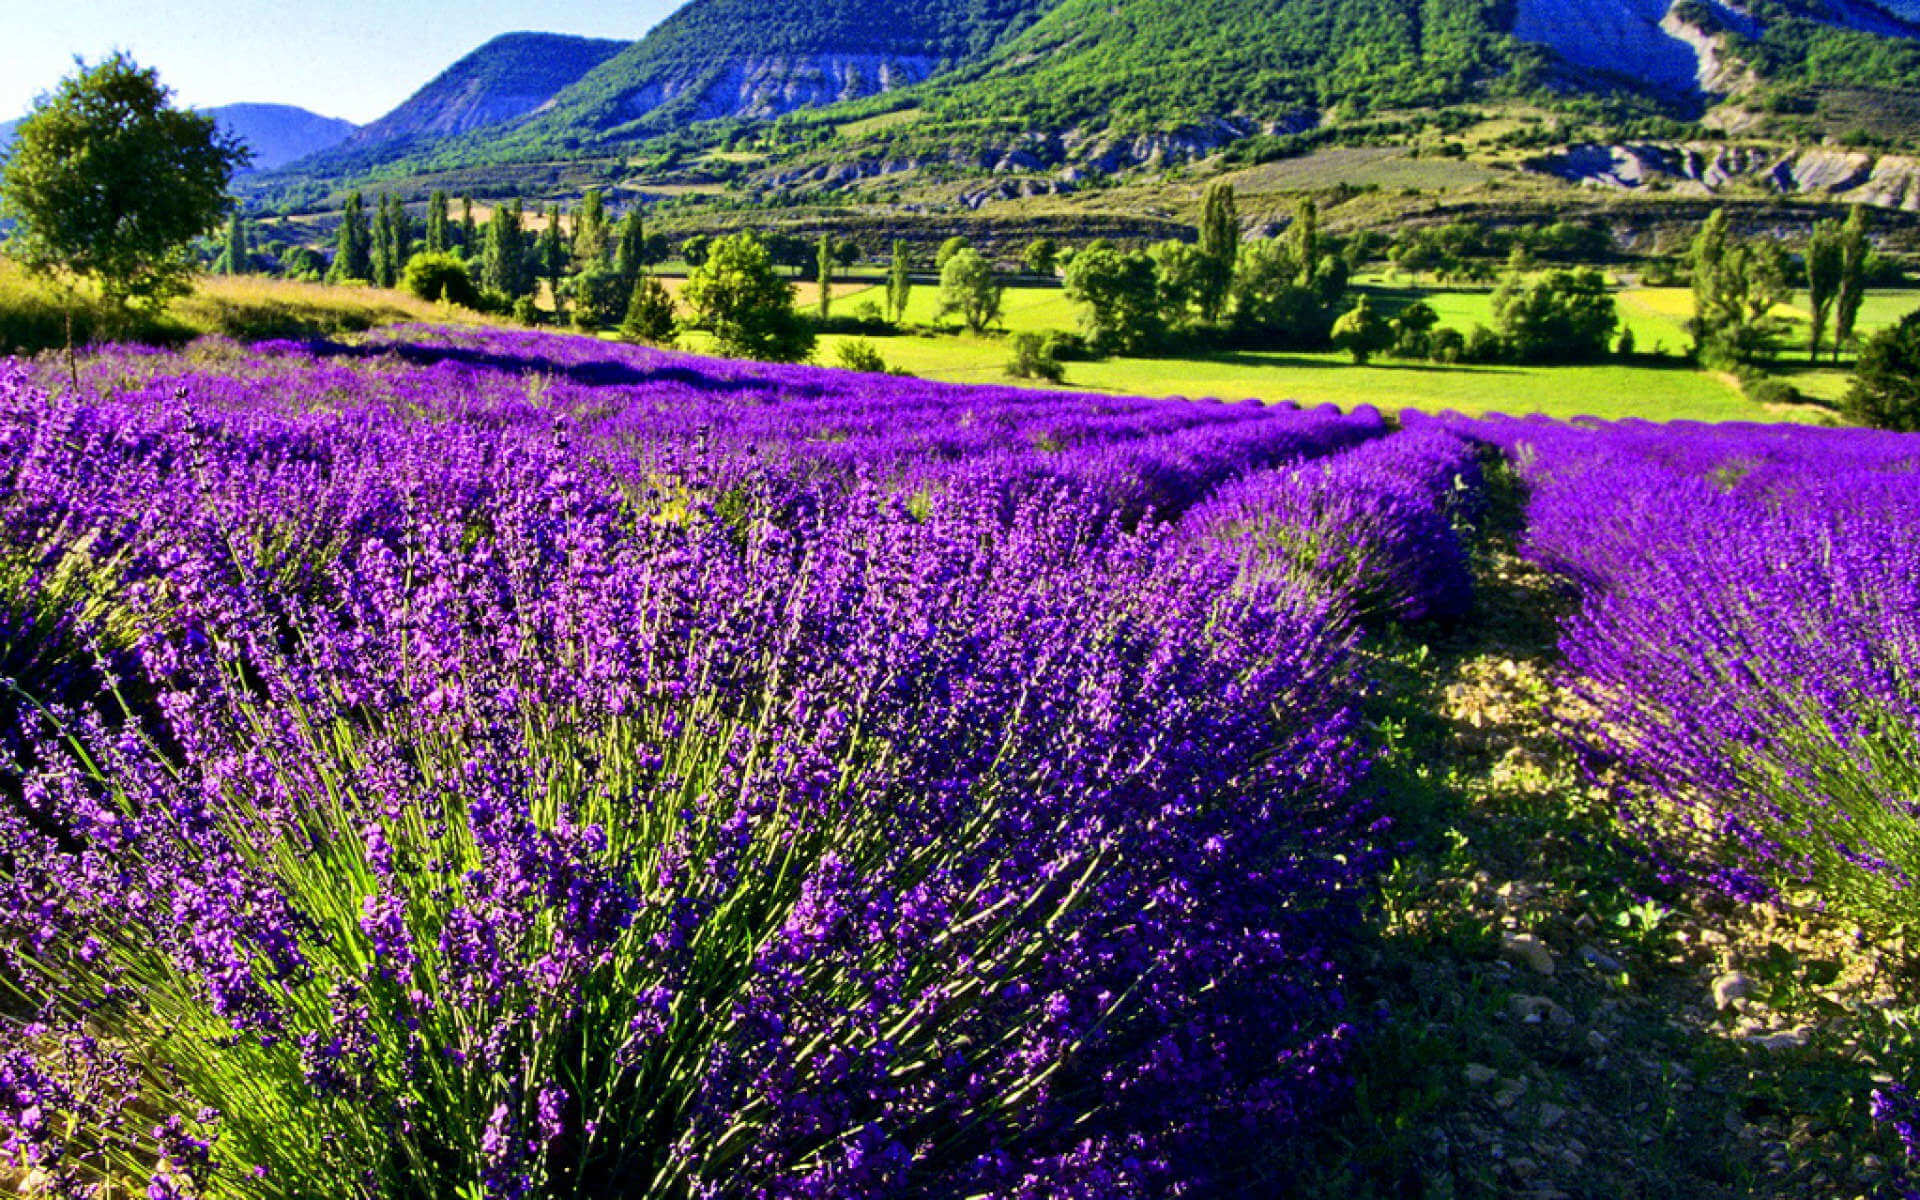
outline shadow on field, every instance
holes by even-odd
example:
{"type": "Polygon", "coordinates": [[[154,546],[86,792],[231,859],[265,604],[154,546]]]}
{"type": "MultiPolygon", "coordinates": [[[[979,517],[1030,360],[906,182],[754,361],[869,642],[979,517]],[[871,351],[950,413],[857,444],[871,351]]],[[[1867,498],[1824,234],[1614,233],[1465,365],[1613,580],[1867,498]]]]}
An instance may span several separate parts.
{"type": "Polygon", "coordinates": [[[748,375],[720,377],[686,367],[664,364],[644,369],[610,359],[567,364],[536,355],[511,354],[457,346],[400,343],[364,346],[317,340],[302,347],[316,358],[344,358],[361,359],[396,358],[412,366],[427,367],[449,362],[478,369],[524,376],[541,375],[559,378],[587,387],[637,386],[667,383],[699,391],[722,393],[792,391],[773,382],[748,375]]]}

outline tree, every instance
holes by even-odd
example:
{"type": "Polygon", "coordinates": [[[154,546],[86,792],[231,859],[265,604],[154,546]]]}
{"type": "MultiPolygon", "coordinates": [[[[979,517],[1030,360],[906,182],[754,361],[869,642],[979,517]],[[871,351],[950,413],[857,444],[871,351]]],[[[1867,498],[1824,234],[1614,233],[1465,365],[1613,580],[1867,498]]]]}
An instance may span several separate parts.
{"type": "Polygon", "coordinates": [[[424,248],[426,252],[440,254],[449,251],[452,245],[452,235],[450,219],[450,203],[448,193],[437,189],[431,194],[424,232],[424,248]]]}
{"type": "Polygon", "coordinates": [[[1690,252],[1695,310],[1690,326],[1697,349],[1705,361],[1726,360],[1743,363],[1765,352],[1782,325],[1770,314],[1790,293],[1787,258],[1777,242],[1770,239],[1742,239],[1731,232],[1723,208],[1710,215],[1695,238],[1690,252]]]}
{"type": "Polygon", "coordinates": [[[608,254],[609,240],[608,223],[603,196],[599,189],[588,189],[574,215],[573,257],[582,268],[605,260],[608,254]]]}
{"type": "Polygon", "coordinates": [[[1051,276],[1055,273],[1059,252],[1058,243],[1050,237],[1042,237],[1031,241],[1022,253],[1022,264],[1033,274],[1039,276],[1051,276]]]}
{"type": "Polygon", "coordinates": [[[1608,353],[1618,321],[1616,303],[1603,275],[1594,269],[1551,271],[1533,278],[1519,271],[1510,272],[1493,296],[1493,314],[1511,357],[1523,361],[1571,362],[1598,358],[1608,353]]]}
{"type": "Polygon", "coordinates": [[[597,329],[612,325],[622,320],[631,301],[632,287],[605,261],[589,263],[565,282],[564,295],[573,307],[573,323],[581,329],[597,329]]]}
{"type": "Polygon", "coordinates": [[[647,243],[642,215],[638,207],[628,211],[618,225],[615,238],[614,269],[631,287],[638,281],[648,263],[647,243]]]}
{"type": "Polygon", "coordinates": [[[362,194],[357,191],[348,196],[343,209],[342,220],[336,239],[336,250],[328,278],[337,281],[363,281],[372,278],[371,259],[372,237],[362,194]]]}
{"type": "Polygon", "coordinates": [[[1308,348],[1324,346],[1345,301],[1348,278],[1346,259],[1326,253],[1313,262],[1300,257],[1309,245],[1317,249],[1317,242],[1297,237],[1255,240],[1242,245],[1233,280],[1233,328],[1240,338],[1271,344],[1308,348]]]}
{"type": "Polygon", "coordinates": [[[1836,221],[1821,221],[1816,224],[1805,251],[1804,262],[1811,318],[1809,350],[1811,361],[1818,363],[1823,338],[1835,304],[1845,265],[1844,234],[1841,224],[1836,221]]]}
{"type": "Polygon", "coordinates": [[[723,353],[773,361],[803,361],[811,355],[815,334],[793,309],[793,284],[779,276],[765,245],[750,231],[717,238],[706,251],[702,264],[691,272],[682,296],[698,323],[713,333],[723,353]]]}
{"type": "Polygon", "coordinates": [[[1868,221],[1865,207],[1856,204],[1850,211],[1848,219],[1841,233],[1841,270],[1836,290],[1834,355],[1837,362],[1842,347],[1854,337],[1858,313],[1864,300],[1871,247],[1868,235],[1868,221]]]}
{"type": "Polygon", "coordinates": [[[1439,325],[1439,314],[1426,300],[1415,300],[1404,307],[1390,321],[1393,337],[1391,352],[1396,358],[1421,359],[1430,357],[1433,349],[1432,331],[1439,325]]]}
{"type": "Polygon", "coordinates": [[[1842,411],[1852,420],[1872,427],[1907,433],[1920,432],[1920,310],[1915,310],[1868,340],[1861,353],[1850,389],[1842,401],[1842,411]]]}
{"type": "MultiPolygon", "coordinates": [[[[544,216],[544,225],[536,242],[534,257],[537,274],[547,281],[557,312],[562,301],[563,293],[562,286],[568,263],[568,253],[562,237],[562,219],[558,204],[549,204],[544,216]]],[[[623,290],[631,288],[630,281],[623,281],[623,290]]]]}
{"type": "Polygon", "coordinates": [[[664,345],[673,341],[676,325],[676,313],[673,299],[659,279],[651,275],[643,275],[637,281],[632,291],[620,331],[624,339],[652,345],[664,345]]]}
{"type": "Polygon", "coordinates": [[[1081,323],[1089,340],[1099,353],[1138,353],[1154,346],[1164,333],[1165,324],[1159,283],[1153,258],[1143,252],[1123,251],[1104,239],[1078,252],[1065,270],[1065,286],[1068,296],[1082,307],[1081,323]]]}
{"type": "Polygon", "coordinates": [[[230,216],[222,253],[218,265],[221,273],[229,276],[251,272],[251,254],[246,224],[237,208],[230,216]]]}
{"type": "Polygon", "coordinates": [[[1199,248],[1189,243],[1171,240],[1158,243],[1148,250],[1155,266],[1159,308],[1166,325],[1183,328],[1198,312],[1203,313],[1208,291],[1212,284],[1211,273],[1213,266],[1199,248]]]}
{"type": "Polygon", "coordinates": [[[518,200],[511,206],[496,204],[487,227],[481,255],[480,278],[484,288],[510,298],[525,297],[532,289],[532,274],[528,269],[522,206],[518,200]]]}
{"type": "Polygon", "coordinates": [[[886,289],[886,297],[890,317],[896,325],[903,324],[913,287],[904,242],[896,240],[893,244],[886,289]]]}
{"type": "Polygon", "coordinates": [[[714,238],[705,234],[694,234],[683,240],[681,247],[682,258],[689,267],[696,268],[704,264],[714,238]]]}
{"type": "Polygon", "coordinates": [[[480,241],[472,196],[462,197],[463,211],[461,225],[460,244],[464,254],[471,259],[479,248],[480,241]]]}
{"type": "Polygon", "coordinates": [[[1208,186],[1203,199],[1199,249],[1205,264],[1197,300],[1202,318],[1209,322],[1217,321],[1223,314],[1231,291],[1239,255],[1240,231],[1235,196],[1231,185],[1223,180],[1217,180],[1208,186]]]}
{"type": "Polygon", "coordinates": [[[1391,326],[1373,310],[1369,301],[1363,296],[1357,305],[1335,321],[1331,331],[1331,338],[1336,347],[1348,351],[1356,364],[1366,364],[1373,355],[1390,347],[1394,336],[1391,326]]]}
{"type": "Polygon", "coordinates": [[[999,319],[1003,292],[992,265],[982,254],[969,248],[963,248],[949,256],[941,272],[940,312],[942,317],[951,312],[959,313],[968,329],[977,334],[999,319]]]}
{"type": "Polygon", "coordinates": [[[372,231],[371,278],[377,286],[391,288],[398,283],[411,247],[411,230],[403,207],[398,199],[389,194],[383,194],[372,231]]]}
{"type": "Polygon", "coordinates": [[[189,243],[213,230],[230,207],[228,189],[233,172],[250,158],[241,141],[220,132],[212,118],[172,107],[172,91],[161,84],[156,70],[141,67],[128,55],[117,52],[94,67],[83,63],[50,94],[41,97],[18,128],[0,180],[0,215],[16,222],[6,245],[8,254],[36,275],[91,280],[113,306],[158,305],[189,290],[194,264],[189,243]]]}
{"type": "Polygon", "coordinates": [[[818,241],[816,268],[819,289],[818,306],[818,318],[823,321],[829,319],[831,306],[831,289],[836,259],[831,235],[823,233],[818,241]]]}
{"type": "Polygon", "coordinates": [[[937,270],[944,270],[947,262],[956,254],[971,247],[966,237],[954,236],[943,242],[936,254],[935,266],[937,270]]]}

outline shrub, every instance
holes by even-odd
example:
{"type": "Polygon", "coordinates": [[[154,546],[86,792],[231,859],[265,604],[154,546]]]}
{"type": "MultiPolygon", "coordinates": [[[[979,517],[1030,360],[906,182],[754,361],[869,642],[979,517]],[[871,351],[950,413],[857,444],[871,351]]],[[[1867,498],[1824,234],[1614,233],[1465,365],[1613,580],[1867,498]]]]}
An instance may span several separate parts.
{"type": "Polygon", "coordinates": [[[1064,378],[1064,368],[1054,354],[1050,340],[1037,333],[1023,332],[1014,335],[1011,340],[1013,355],[1006,368],[1007,374],[1015,378],[1036,379],[1057,383],[1064,378]]]}
{"type": "Polygon", "coordinates": [[[840,344],[836,353],[838,365],[847,370],[878,374],[887,372],[887,365],[878,350],[871,341],[855,338],[840,344]]]}
{"type": "Polygon", "coordinates": [[[481,296],[464,263],[453,255],[443,252],[428,252],[415,255],[407,264],[401,280],[402,289],[420,299],[432,302],[445,302],[473,309],[481,308],[481,296]]]}
{"type": "Polygon", "coordinates": [[[635,283],[621,327],[621,336],[629,340],[656,345],[670,344],[676,333],[676,310],[672,296],[657,278],[647,274],[635,283]]]}
{"type": "Polygon", "coordinates": [[[1901,432],[1920,432],[1920,308],[1869,339],[1861,353],[1854,378],[1841,406],[1848,419],[1872,427],[1901,432]]]}

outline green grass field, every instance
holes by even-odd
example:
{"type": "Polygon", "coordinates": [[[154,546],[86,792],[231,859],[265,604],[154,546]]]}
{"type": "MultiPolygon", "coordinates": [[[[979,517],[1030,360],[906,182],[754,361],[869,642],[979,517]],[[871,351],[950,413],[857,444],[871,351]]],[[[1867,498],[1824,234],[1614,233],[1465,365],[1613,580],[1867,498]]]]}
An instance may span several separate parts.
{"type": "MultiPolygon", "coordinates": [[[[1819,420],[1827,413],[1822,407],[1765,407],[1748,400],[1722,376],[1694,369],[1677,357],[1687,343],[1681,317],[1638,303],[1630,292],[1620,307],[1643,352],[1661,346],[1674,357],[1668,363],[1642,358],[1631,363],[1546,367],[1379,362],[1360,368],[1342,354],[1224,351],[1192,356],[1066,364],[1066,388],[1153,396],[1249,398],[1430,411],[1540,413],[1552,416],[1708,420],[1819,420]]],[[[1004,373],[1010,350],[1001,336],[978,337],[955,331],[869,338],[890,367],[935,380],[970,383],[1016,383],[1004,373]]],[[[1076,328],[1077,309],[1060,288],[1009,288],[1002,315],[1008,332],[1076,328]]],[[[1492,321],[1489,289],[1422,291],[1446,324],[1465,329],[1492,321]]],[[[906,314],[910,325],[933,325],[937,315],[936,288],[916,286],[906,314]]],[[[823,336],[817,359],[831,366],[845,337],[823,336]]],[[[837,299],[837,312],[882,296],[878,288],[837,299]]],[[[1405,302],[1411,291],[1381,288],[1383,302],[1405,302]]]]}

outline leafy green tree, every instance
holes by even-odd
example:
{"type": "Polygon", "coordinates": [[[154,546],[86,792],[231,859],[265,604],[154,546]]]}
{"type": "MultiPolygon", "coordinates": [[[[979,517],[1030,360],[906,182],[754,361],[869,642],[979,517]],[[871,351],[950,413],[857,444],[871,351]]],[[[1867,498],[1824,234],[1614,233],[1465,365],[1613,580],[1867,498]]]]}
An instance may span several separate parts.
{"type": "Polygon", "coordinates": [[[312,247],[301,245],[290,248],[280,261],[280,272],[283,277],[291,280],[319,282],[326,276],[327,263],[324,257],[312,247]]]}
{"type": "Polygon", "coordinates": [[[1259,239],[1242,245],[1234,277],[1232,326],[1238,338],[1263,344],[1311,348],[1325,345],[1336,317],[1343,311],[1349,274],[1345,258],[1323,253],[1316,262],[1301,257],[1308,245],[1318,244],[1291,237],[1283,239],[1259,239]]]}
{"type": "Polygon", "coordinates": [[[1203,199],[1199,249],[1205,264],[1196,298],[1202,318],[1209,322],[1218,321],[1223,314],[1230,295],[1239,258],[1240,230],[1235,195],[1231,185],[1222,179],[1209,184],[1203,199]]]}
{"type": "Polygon", "coordinates": [[[1785,251],[1772,239],[1744,239],[1731,232],[1724,209],[1713,212],[1695,237],[1690,253],[1695,311],[1690,327],[1698,352],[1705,361],[1746,362],[1764,353],[1782,328],[1772,311],[1791,294],[1785,251]]]}
{"type": "Polygon", "coordinates": [[[237,209],[230,215],[222,253],[218,265],[220,273],[231,276],[251,272],[251,253],[246,222],[237,209]]]}
{"type": "Polygon", "coordinates": [[[1077,252],[1065,271],[1065,291],[1081,308],[1081,325],[1090,343],[1098,353],[1138,354],[1156,345],[1166,330],[1160,286],[1153,258],[1143,252],[1125,251],[1103,240],[1077,252]]]}
{"type": "Polygon", "coordinates": [[[682,296],[699,324],[713,333],[723,353],[771,361],[803,361],[811,355],[815,339],[812,329],[794,310],[792,284],[779,276],[765,245],[751,231],[716,238],[703,256],[703,262],[691,272],[682,296]]]}
{"type": "Polygon", "coordinates": [[[1037,276],[1052,276],[1055,272],[1059,255],[1059,244],[1052,238],[1043,236],[1030,242],[1022,253],[1022,262],[1029,272],[1037,276]]]}
{"type": "Polygon", "coordinates": [[[382,194],[372,231],[371,270],[372,281],[379,287],[392,288],[398,284],[403,268],[410,237],[404,210],[398,200],[390,194],[382,194]]]}
{"type": "Polygon", "coordinates": [[[430,302],[442,301],[476,309],[481,306],[481,298],[466,266],[460,259],[445,251],[427,251],[410,258],[401,278],[401,287],[410,294],[430,302]]]}
{"type": "Polygon", "coordinates": [[[947,258],[941,272],[940,314],[958,313],[969,330],[978,334],[1000,318],[1003,289],[990,262],[978,251],[963,247],[947,258]]]}
{"type": "Polygon", "coordinates": [[[609,246],[609,226],[602,192],[597,188],[587,190],[574,214],[573,257],[582,268],[591,264],[602,262],[607,258],[609,246]]]}
{"type": "Polygon", "coordinates": [[[1810,321],[1809,353],[1811,361],[1818,363],[1824,335],[1833,312],[1845,266],[1844,233],[1840,221],[1819,221],[1815,226],[1804,253],[1804,266],[1809,297],[1810,321]]]}
{"type": "MultiPolygon", "coordinates": [[[[547,282],[557,310],[563,299],[563,285],[569,260],[567,248],[563,239],[561,213],[557,204],[549,204],[544,215],[544,225],[537,239],[534,254],[537,273],[547,282]]],[[[623,288],[630,288],[630,282],[623,282],[623,288]]]]}
{"type": "Polygon", "coordinates": [[[937,270],[944,270],[947,263],[955,254],[970,248],[969,240],[962,236],[952,236],[942,243],[936,255],[935,266],[937,270]]]}
{"type": "Polygon", "coordinates": [[[460,246],[467,257],[472,258],[480,248],[480,237],[476,220],[472,196],[462,197],[463,213],[460,229],[460,246]]]}
{"type": "Polygon", "coordinates": [[[704,264],[714,240],[709,234],[694,234],[684,239],[681,246],[681,258],[691,267],[696,268],[704,264]]]}
{"type": "Polygon", "coordinates": [[[1426,300],[1415,300],[1404,307],[1390,321],[1393,334],[1391,353],[1398,358],[1421,359],[1430,357],[1433,349],[1432,332],[1439,324],[1439,314],[1426,300]]]}
{"type": "Polygon", "coordinates": [[[648,264],[647,244],[642,213],[637,207],[628,211],[619,222],[616,233],[613,265],[616,272],[631,286],[637,282],[648,264]]]}
{"type": "Polygon", "coordinates": [[[823,322],[829,318],[831,307],[831,290],[836,260],[832,235],[823,233],[818,241],[816,268],[816,274],[819,288],[818,307],[818,316],[823,322]]]}
{"type": "Polygon", "coordinates": [[[904,242],[896,240],[893,244],[886,289],[886,299],[891,320],[897,325],[904,323],[907,309],[913,286],[904,242]]]}
{"type": "Polygon", "coordinates": [[[1372,309],[1370,302],[1363,296],[1356,306],[1338,318],[1333,325],[1330,336],[1335,347],[1348,351],[1356,364],[1365,364],[1376,354],[1392,346],[1394,334],[1390,324],[1372,309]]]}
{"type": "Polygon", "coordinates": [[[1047,337],[1035,332],[1021,332],[1013,335],[1011,342],[1012,355],[1005,370],[1010,377],[1024,379],[1033,378],[1058,383],[1064,379],[1065,369],[1056,356],[1053,344],[1047,337]]]}
{"type": "Polygon", "coordinates": [[[1871,250],[1865,206],[1855,205],[1850,211],[1848,219],[1841,232],[1841,270],[1836,290],[1834,355],[1837,362],[1841,350],[1854,336],[1858,314],[1864,300],[1871,250]]]}
{"type": "Polygon", "coordinates": [[[1871,427],[1907,433],[1920,433],[1920,310],[1915,310],[1868,340],[1862,349],[1851,386],[1842,403],[1842,411],[1853,421],[1871,427]]]}
{"type": "Polygon", "coordinates": [[[241,142],[220,132],[212,118],[177,109],[155,70],[141,67],[127,54],[118,52],[92,67],[84,65],[38,101],[18,128],[0,180],[0,215],[16,222],[6,252],[36,275],[91,280],[114,307],[156,306],[189,290],[195,263],[189,244],[214,229],[230,207],[228,188],[234,170],[248,162],[249,153],[241,142]]]}
{"type": "Polygon", "coordinates": [[[1596,359],[1608,353],[1618,321],[1616,303],[1603,275],[1594,269],[1552,271],[1533,277],[1519,271],[1509,273],[1493,296],[1493,311],[1498,328],[1512,358],[1523,361],[1568,362],[1596,359]]]}
{"type": "Polygon", "coordinates": [[[452,233],[450,219],[450,201],[447,191],[436,189],[430,196],[424,232],[424,250],[429,253],[447,253],[452,247],[452,233]]]}
{"type": "Polygon", "coordinates": [[[1148,252],[1154,263],[1158,290],[1158,303],[1163,320],[1167,325],[1178,328],[1187,326],[1197,316],[1202,315],[1212,282],[1213,265],[1198,247],[1184,242],[1170,240],[1155,244],[1148,252]]]}
{"type": "Polygon", "coordinates": [[[534,277],[529,269],[522,204],[517,200],[511,205],[495,204],[487,226],[481,256],[480,279],[484,289],[515,299],[529,295],[534,277]]]}
{"type": "Polygon", "coordinates": [[[673,341],[676,329],[676,309],[672,297],[660,280],[652,275],[643,275],[637,281],[631,293],[620,331],[624,339],[651,345],[666,345],[673,341]]]}
{"type": "Polygon", "coordinates": [[[328,278],[338,281],[364,281],[372,278],[371,255],[373,241],[369,220],[365,212],[363,195],[356,191],[349,195],[344,205],[341,224],[336,237],[335,254],[328,278]]]}
{"type": "Polygon", "coordinates": [[[633,288],[605,260],[591,263],[565,281],[564,298],[571,305],[574,325],[583,329],[600,329],[622,321],[631,301],[633,288]]]}
{"type": "Polygon", "coordinates": [[[853,338],[841,343],[836,350],[836,361],[841,368],[852,371],[875,374],[887,373],[887,365],[879,350],[872,342],[862,338],[853,338]]]}

